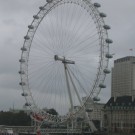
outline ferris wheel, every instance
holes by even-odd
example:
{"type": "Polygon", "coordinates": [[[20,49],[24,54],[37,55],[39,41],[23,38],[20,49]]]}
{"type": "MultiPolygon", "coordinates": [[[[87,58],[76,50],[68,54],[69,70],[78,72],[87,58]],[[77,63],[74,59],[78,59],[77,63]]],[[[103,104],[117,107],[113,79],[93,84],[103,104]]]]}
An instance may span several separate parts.
{"type": "Polygon", "coordinates": [[[37,121],[42,122],[46,121],[49,122],[63,122],[79,113],[79,110],[75,110],[75,106],[79,106],[81,108],[85,109],[85,104],[88,100],[92,100],[93,103],[100,100],[98,96],[101,90],[107,86],[104,83],[106,75],[111,72],[108,68],[108,64],[109,60],[112,56],[109,51],[109,46],[113,41],[108,38],[107,30],[109,30],[110,26],[105,24],[104,19],[107,15],[97,10],[101,5],[97,3],[93,3],[89,0],[47,0],[44,6],[39,7],[39,12],[32,17],[34,18],[32,22],[28,27],[28,31],[24,39],[24,43],[22,49],[21,47],[22,52],[20,62],[20,69],[19,73],[21,77],[20,86],[21,84],[23,92],[22,95],[26,101],[25,106],[29,107],[33,113],[32,114],[32,118],[37,121]],[[54,108],[58,113],[58,115],[52,115],[47,112],[47,108],[54,108]]]}

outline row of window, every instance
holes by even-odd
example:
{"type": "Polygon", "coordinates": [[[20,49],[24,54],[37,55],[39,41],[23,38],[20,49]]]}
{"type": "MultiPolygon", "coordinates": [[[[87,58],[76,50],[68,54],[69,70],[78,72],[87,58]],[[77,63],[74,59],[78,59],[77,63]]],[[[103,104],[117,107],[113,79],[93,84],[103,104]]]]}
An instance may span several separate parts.
{"type": "Polygon", "coordinates": [[[117,109],[121,110],[125,109],[123,110],[135,110],[135,105],[134,107],[132,106],[109,106],[111,107],[107,107],[106,109],[113,110],[117,110],[117,109]]]}
{"type": "MultiPolygon", "coordinates": [[[[124,103],[120,104],[121,107],[122,104],[122,106],[127,105],[131,105],[131,102],[130,102],[127,104],[124,103]]],[[[117,107],[120,107],[117,105],[119,105],[119,103],[116,103],[117,107]]],[[[112,103],[110,103],[110,106],[112,106],[112,103]]],[[[135,105],[135,103],[133,104],[135,105]]],[[[135,107],[135,106],[134,106],[134,107],[135,107]]]]}
{"type": "Polygon", "coordinates": [[[125,127],[130,127],[135,128],[135,123],[112,123],[111,126],[114,127],[122,127],[120,128],[125,127]]]}
{"type": "Polygon", "coordinates": [[[114,63],[118,63],[128,61],[135,58],[135,57],[129,56],[131,57],[127,57],[115,60],[114,63]]]}
{"type": "Polygon", "coordinates": [[[135,115],[131,114],[114,114],[109,118],[112,120],[116,122],[117,121],[126,121],[127,122],[128,121],[132,122],[130,121],[135,121],[135,115]]]}

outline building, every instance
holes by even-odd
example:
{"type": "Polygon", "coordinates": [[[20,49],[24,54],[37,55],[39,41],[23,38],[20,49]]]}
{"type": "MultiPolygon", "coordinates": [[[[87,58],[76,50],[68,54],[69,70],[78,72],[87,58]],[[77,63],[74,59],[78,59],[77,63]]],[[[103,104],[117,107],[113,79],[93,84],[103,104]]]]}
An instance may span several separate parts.
{"type": "Polygon", "coordinates": [[[131,56],[126,56],[128,57],[121,58],[114,61],[114,66],[112,69],[112,80],[111,97],[104,107],[104,127],[106,127],[110,133],[114,132],[115,133],[119,133],[124,135],[130,135],[135,134],[135,57],[131,56]]]}
{"type": "Polygon", "coordinates": [[[126,135],[130,135],[135,134],[135,99],[133,102],[132,97],[133,96],[120,96],[122,97],[117,97],[116,101],[112,96],[105,106],[105,111],[104,118],[105,122],[104,125],[108,130],[109,128],[109,132],[114,133],[112,132],[117,133],[115,132],[119,133],[123,133],[123,135],[126,134],[126,135]]]}
{"type": "Polygon", "coordinates": [[[126,56],[128,57],[121,58],[114,61],[114,67],[112,69],[112,84],[111,97],[126,96],[124,95],[130,96],[132,95],[134,99],[135,95],[135,57],[131,56],[126,56]]]}
{"type": "MultiPolygon", "coordinates": [[[[102,114],[104,114],[103,109],[103,108],[105,104],[101,103],[93,102],[94,101],[89,99],[87,102],[88,103],[85,103],[86,110],[88,113],[89,118],[93,121],[97,129],[102,129],[103,128],[103,124],[102,124],[104,119],[103,118],[104,115],[102,114]]],[[[85,101],[87,97],[85,97],[82,99],[84,103],[84,101],[85,101]]]]}
{"type": "MultiPolygon", "coordinates": [[[[85,107],[83,110],[81,106],[74,106],[73,109],[74,112],[78,112],[76,116],[76,119],[74,119],[74,128],[81,128],[82,130],[86,130],[86,131],[90,130],[89,125],[90,123],[92,130],[97,130],[98,128],[98,130],[102,128],[103,118],[104,114],[103,116],[103,108],[105,104],[95,102],[94,103],[92,99],[87,100],[87,103],[86,101],[87,97],[83,97],[82,100],[82,101],[85,105],[85,107]],[[88,115],[89,121],[87,118],[88,115]],[[84,113],[87,112],[87,114],[84,113]]],[[[71,121],[68,125],[69,128],[73,126],[71,126],[71,121]]]]}

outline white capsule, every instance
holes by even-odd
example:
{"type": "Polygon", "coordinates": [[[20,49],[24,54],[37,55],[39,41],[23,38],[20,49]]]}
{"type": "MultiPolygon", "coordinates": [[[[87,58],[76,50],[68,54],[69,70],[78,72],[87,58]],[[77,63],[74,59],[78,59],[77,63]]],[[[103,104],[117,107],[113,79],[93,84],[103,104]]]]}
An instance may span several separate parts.
{"type": "Polygon", "coordinates": [[[20,82],[19,84],[22,86],[26,85],[25,84],[25,82],[20,82]]]}
{"type": "Polygon", "coordinates": [[[100,101],[100,98],[99,97],[95,97],[94,96],[93,101],[100,101]]]}
{"type": "Polygon", "coordinates": [[[98,8],[102,6],[98,3],[94,3],[94,5],[97,9],[98,8]]]}
{"type": "Polygon", "coordinates": [[[113,55],[111,54],[106,54],[106,58],[113,58],[113,55]]]}
{"type": "Polygon", "coordinates": [[[107,74],[109,74],[111,71],[108,69],[104,69],[104,73],[107,74]]]}
{"type": "Polygon", "coordinates": [[[28,28],[30,29],[34,29],[34,26],[33,25],[29,25],[28,28]]]}
{"type": "Polygon", "coordinates": [[[103,28],[107,30],[111,29],[112,28],[108,25],[104,25],[103,28]]]}
{"type": "Polygon", "coordinates": [[[25,40],[29,40],[30,38],[27,34],[24,38],[25,40]]]}
{"type": "Polygon", "coordinates": [[[26,51],[28,50],[24,47],[22,47],[21,49],[22,51],[26,51]]]}
{"type": "Polygon", "coordinates": [[[106,88],[106,85],[105,85],[101,83],[100,85],[99,83],[99,87],[102,88],[106,88]]]}
{"type": "Polygon", "coordinates": [[[108,16],[104,13],[100,13],[100,15],[99,13],[100,17],[106,17],[108,16]]]}
{"type": "Polygon", "coordinates": [[[46,0],[47,3],[50,3],[54,0],[46,0]]]}
{"type": "Polygon", "coordinates": [[[20,71],[17,73],[21,74],[25,74],[25,72],[24,71],[20,71]]]}
{"type": "Polygon", "coordinates": [[[25,97],[25,96],[29,96],[27,95],[29,94],[25,93],[20,94],[25,97]]]}
{"type": "Polygon", "coordinates": [[[113,40],[109,39],[106,39],[106,43],[110,43],[109,44],[113,43],[113,40]]]}
{"type": "Polygon", "coordinates": [[[34,15],[33,18],[35,19],[39,19],[39,16],[38,15],[34,15]]]}
{"type": "Polygon", "coordinates": [[[25,103],[25,106],[31,106],[31,103],[25,103]]]}
{"type": "Polygon", "coordinates": [[[43,6],[39,7],[40,10],[45,10],[45,7],[41,7],[43,6]]]}
{"type": "Polygon", "coordinates": [[[20,59],[19,62],[23,63],[24,61],[25,63],[25,59],[20,59]]]}

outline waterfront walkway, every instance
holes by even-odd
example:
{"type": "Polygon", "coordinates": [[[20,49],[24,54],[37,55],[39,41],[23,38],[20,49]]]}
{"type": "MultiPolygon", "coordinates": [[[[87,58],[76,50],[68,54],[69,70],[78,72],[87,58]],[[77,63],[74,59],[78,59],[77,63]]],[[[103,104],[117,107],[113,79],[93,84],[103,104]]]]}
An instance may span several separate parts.
{"type": "MultiPolygon", "coordinates": [[[[55,129],[51,128],[47,128],[45,129],[41,129],[41,134],[44,135],[74,135],[72,134],[77,135],[101,135],[97,133],[98,134],[94,134],[89,131],[83,131],[80,129],[63,129],[53,128],[55,129]]],[[[13,130],[13,132],[18,134],[21,135],[36,135],[36,133],[34,131],[34,126],[0,126],[0,129],[1,131],[5,129],[5,128],[9,128],[13,130]]]]}

